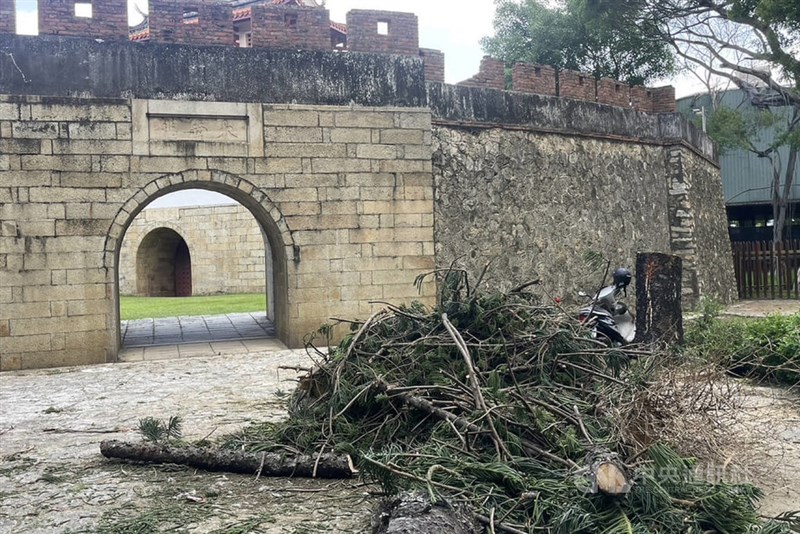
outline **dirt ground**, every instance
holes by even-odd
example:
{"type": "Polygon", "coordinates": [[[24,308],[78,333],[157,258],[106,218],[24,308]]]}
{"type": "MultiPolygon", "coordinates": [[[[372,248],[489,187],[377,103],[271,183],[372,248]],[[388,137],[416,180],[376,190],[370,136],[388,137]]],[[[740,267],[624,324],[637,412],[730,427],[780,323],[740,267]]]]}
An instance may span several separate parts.
{"type": "Polygon", "coordinates": [[[115,533],[167,531],[232,533],[243,532],[287,533],[362,532],[368,528],[371,511],[378,498],[357,481],[340,482],[259,478],[229,474],[212,474],[181,467],[136,466],[107,460],[99,454],[99,442],[105,439],[138,440],[137,421],[146,415],[164,419],[176,414],[184,418],[184,436],[189,439],[219,436],[236,430],[255,419],[261,421],[284,416],[283,399],[293,389],[296,372],[277,369],[282,365],[309,365],[308,357],[298,350],[267,353],[129,363],[0,374],[0,533],[100,532],[115,533]]]}
{"type": "MultiPolygon", "coordinates": [[[[284,417],[284,398],[294,388],[296,372],[277,369],[283,365],[309,365],[309,360],[303,351],[270,352],[5,373],[0,375],[0,533],[71,532],[140,533],[164,531],[233,533],[254,532],[278,533],[367,532],[371,511],[379,499],[373,488],[352,480],[343,482],[273,479],[200,472],[183,467],[137,466],[106,460],[99,453],[99,442],[105,439],[138,440],[138,420],[146,415],[164,419],[179,414],[184,420],[184,434],[187,439],[213,438],[237,430],[251,421],[284,417]]],[[[800,392],[742,385],[740,406],[732,413],[720,413],[720,418],[729,422],[725,430],[738,436],[722,460],[708,464],[706,476],[737,482],[749,481],[766,489],[762,512],[769,516],[800,507],[800,392]]]]}

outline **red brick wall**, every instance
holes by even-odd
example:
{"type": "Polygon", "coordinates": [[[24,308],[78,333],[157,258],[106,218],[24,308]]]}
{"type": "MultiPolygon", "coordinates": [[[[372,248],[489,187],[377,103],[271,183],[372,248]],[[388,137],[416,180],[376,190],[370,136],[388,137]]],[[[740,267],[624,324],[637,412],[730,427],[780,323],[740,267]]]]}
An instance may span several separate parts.
{"type": "Polygon", "coordinates": [[[305,8],[290,6],[274,6],[259,5],[251,7],[252,40],[252,47],[295,48],[310,50],[329,50],[331,46],[331,40],[330,19],[328,10],[320,8],[305,8]]]}
{"type": "Polygon", "coordinates": [[[676,111],[675,92],[675,88],[672,86],[665,86],[651,89],[653,97],[653,112],[658,113],[667,113],[676,111]]]}
{"type": "Polygon", "coordinates": [[[556,73],[554,68],[549,66],[524,63],[518,63],[514,65],[512,72],[512,80],[513,90],[522,92],[554,96],[556,95],[556,73]]]}
{"type": "Polygon", "coordinates": [[[562,70],[559,74],[559,97],[595,102],[595,81],[592,76],[569,70],[562,70]]]}
{"type": "Polygon", "coordinates": [[[623,107],[630,107],[630,87],[625,83],[609,78],[602,78],[597,81],[596,87],[597,89],[597,103],[623,107]]]}
{"type": "Polygon", "coordinates": [[[347,46],[349,50],[357,52],[400,54],[417,56],[419,52],[419,39],[418,20],[416,15],[410,13],[370,10],[351,10],[347,15],[347,23],[348,29],[347,46]],[[388,23],[388,35],[379,35],[378,30],[378,22],[388,23]]]}
{"type": "Polygon", "coordinates": [[[423,59],[425,79],[428,82],[436,82],[443,83],[445,78],[445,54],[439,50],[423,48],[419,50],[419,56],[423,59]]]}
{"type": "Polygon", "coordinates": [[[165,43],[234,46],[234,36],[232,18],[232,9],[230,5],[206,0],[149,0],[150,8],[149,14],[150,40],[157,43],[165,43]],[[198,23],[188,24],[184,23],[184,13],[198,12],[198,23]]]}
{"type": "Polygon", "coordinates": [[[653,103],[652,90],[642,86],[633,86],[630,88],[631,104],[632,109],[639,111],[652,112],[653,110],[653,103]]]}
{"type": "Polygon", "coordinates": [[[505,67],[503,61],[492,58],[488,56],[484,56],[480,65],[479,73],[472,77],[457,84],[462,86],[488,88],[501,90],[505,89],[505,67]]]}
{"type": "Polygon", "coordinates": [[[15,10],[15,0],[0,0],[0,33],[11,34],[16,33],[15,10]]]}
{"type": "Polygon", "coordinates": [[[38,0],[39,34],[46,34],[98,38],[109,40],[127,40],[128,34],[127,0],[38,0]],[[92,18],[75,17],[75,3],[92,5],[92,18]]]}

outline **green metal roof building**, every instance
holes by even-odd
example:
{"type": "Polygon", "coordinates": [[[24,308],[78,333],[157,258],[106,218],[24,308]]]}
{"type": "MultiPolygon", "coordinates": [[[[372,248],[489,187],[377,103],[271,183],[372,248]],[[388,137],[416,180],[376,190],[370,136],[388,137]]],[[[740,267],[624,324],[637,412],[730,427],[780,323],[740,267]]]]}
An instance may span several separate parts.
{"type": "MultiPolygon", "coordinates": [[[[720,157],[722,181],[732,240],[739,241],[772,240],[772,213],[771,192],[773,172],[769,159],[759,157],[752,152],[741,149],[735,149],[724,152],[720,157]]],[[[791,190],[789,212],[787,216],[787,237],[794,238],[800,237],[800,161],[794,171],[793,186],[791,190]]],[[[679,99],[676,106],[678,111],[687,115],[710,114],[713,108],[710,95],[706,93],[679,99]]],[[[721,104],[730,108],[742,110],[753,110],[743,91],[736,89],[724,91],[721,96],[721,104]]],[[[758,147],[766,147],[773,141],[777,131],[775,128],[766,128],[759,133],[758,147]]],[[[792,108],[787,106],[783,108],[771,108],[772,113],[784,116],[787,124],[791,117],[792,108]]],[[[778,150],[780,161],[784,167],[788,159],[788,146],[778,150]]]]}

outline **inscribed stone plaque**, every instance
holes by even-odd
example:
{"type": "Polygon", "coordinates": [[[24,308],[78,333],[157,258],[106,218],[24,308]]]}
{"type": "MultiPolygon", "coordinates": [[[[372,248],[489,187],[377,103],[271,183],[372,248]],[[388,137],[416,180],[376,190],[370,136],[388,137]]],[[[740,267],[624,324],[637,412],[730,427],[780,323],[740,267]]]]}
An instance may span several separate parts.
{"type": "Polygon", "coordinates": [[[230,117],[226,118],[208,117],[162,116],[150,116],[149,125],[150,139],[154,141],[189,141],[227,143],[248,143],[248,129],[247,117],[230,117]]]}
{"type": "Polygon", "coordinates": [[[264,157],[263,111],[260,104],[209,102],[141,100],[133,99],[132,104],[132,129],[133,153],[137,155],[172,156],[264,157]]]}

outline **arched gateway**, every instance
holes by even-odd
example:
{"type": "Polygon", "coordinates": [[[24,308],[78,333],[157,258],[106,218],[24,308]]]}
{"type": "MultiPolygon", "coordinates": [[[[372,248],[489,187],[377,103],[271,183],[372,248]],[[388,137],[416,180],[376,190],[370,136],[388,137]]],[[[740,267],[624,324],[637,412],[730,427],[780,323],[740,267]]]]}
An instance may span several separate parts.
{"type": "MultiPolygon", "coordinates": [[[[107,265],[114,273],[114,306],[117,320],[114,324],[119,325],[119,259],[125,232],[138,214],[155,199],[170,193],[187,189],[205,189],[223,194],[237,201],[249,210],[261,228],[268,242],[265,252],[267,263],[267,300],[270,304],[270,317],[274,322],[279,338],[289,340],[290,336],[287,312],[289,267],[287,261],[294,263],[297,246],[281,212],[263,191],[247,180],[229,173],[217,170],[188,170],[182,172],[165,175],[151,181],[130,197],[120,209],[109,228],[105,254],[106,261],[113,258],[113,264],[107,265]]],[[[179,293],[178,259],[174,257],[180,250],[180,243],[186,244],[176,231],[168,228],[160,227],[147,234],[140,244],[137,256],[137,293],[149,296],[189,296],[179,293]],[[140,269],[141,254],[150,255],[154,263],[158,264],[158,253],[155,246],[150,247],[148,238],[160,232],[172,239],[163,239],[160,246],[170,250],[162,250],[162,255],[167,256],[167,267],[156,265],[168,279],[166,283],[154,283],[147,266],[140,269]],[[143,251],[143,247],[154,250],[143,251]],[[168,281],[172,275],[172,286],[168,281]]],[[[119,326],[114,330],[119,344],[119,326]]]]}
{"type": "Polygon", "coordinates": [[[367,317],[381,306],[377,301],[433,303],[435,287],[430,281],[420,291],[413,285],[416,275],[434,268],[433,223],[433,184],[429,108],[364,107],[115,99],[23,97],[0,97],[1,116],[20,117],[24,107],[28,121],[11,121],[19,133],[21,127],[44,131],[52,124],[59,124],[58,138],[0,139],[3,150],[16,150],[12,156],[0,156],[0,168],[13,165],[8,178],[16,187],[0,189],[0,203],[9,193],[14,219],[2,221],[0,280],[0,369],[5,370],[116,361],[120,345],[118,268],[122,241],[129,224],[146,205],[165,194],[186,189],[206,189],[229,196],[253,214],[270,244],[265,247],[269,311],[278,338],[290,347],[301,347],[306,336],[334,317],[349,319],[367,317]]]}

